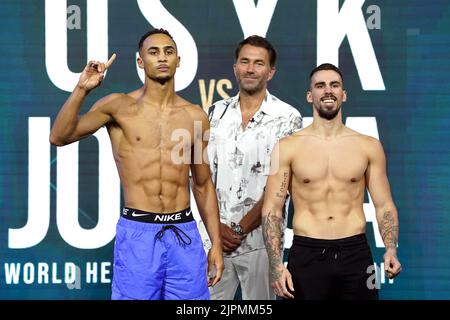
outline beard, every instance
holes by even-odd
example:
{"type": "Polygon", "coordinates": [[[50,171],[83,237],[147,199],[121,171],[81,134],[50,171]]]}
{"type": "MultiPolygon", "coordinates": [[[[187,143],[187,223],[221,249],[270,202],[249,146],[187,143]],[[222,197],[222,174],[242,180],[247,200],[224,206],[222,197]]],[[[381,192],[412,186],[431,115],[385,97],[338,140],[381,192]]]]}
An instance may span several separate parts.
{"type": "Polygon", "coordinates": [[[331,110],[327,110],[319,107],[317,110],[318,111],[318,115],[322,118],[327,120],[331,120],[335,118],[339,112],[340,111],[340,107],[336,108],[338,109],[331,110]]]}
{"type": "MultiPolygon", "coordinates": [[[[326,108],[323,108],[320,104],[316,109],[320,117],[327,120],[331,120],[335,118],[339,112],[341,108],[341,106],[339,106],[335,109],[332,109],[330,110],[326,108]]],[[[325,97],[321,98],[321,102],[326,99],[333,99],[336,103],[337,99],[335,96],[331,95],[326,95],[325,97]]]]}

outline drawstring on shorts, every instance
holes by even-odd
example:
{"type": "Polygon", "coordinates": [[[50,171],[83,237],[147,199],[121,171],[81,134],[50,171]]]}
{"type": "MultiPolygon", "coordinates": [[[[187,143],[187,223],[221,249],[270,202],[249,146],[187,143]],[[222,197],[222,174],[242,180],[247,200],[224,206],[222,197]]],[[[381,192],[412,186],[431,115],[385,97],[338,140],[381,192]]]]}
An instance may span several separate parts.
{"type": "Polygon", "coordinates": [[[338,246],[327,246],[329,247],[324,247],[320,255],[320,260],[325,259],[327,252],[329,252],[333,253],[333,256],[334,260],[337,260],[339,255],[341,251],[341,248],[338,246]]]}
{"type": "Polygon", "coordinates": [[[192,241],[190,237],[182,230],[176,226],[174,225],[166,225],[162,227],[160,231],[159,230],[155,236],[155,239],[160,240],[161,240],[166,230],[167,230],[171,229],[175,234],[178,241],[181,246],[185,247],[186,245],[190,245],[192,241]],[[185,238],[188,238],[186,242],[185,238]],[[181,232],[182,234],[179,233],[181,232]],[[184,234],[184,238],[183,237],[184,234]]]}

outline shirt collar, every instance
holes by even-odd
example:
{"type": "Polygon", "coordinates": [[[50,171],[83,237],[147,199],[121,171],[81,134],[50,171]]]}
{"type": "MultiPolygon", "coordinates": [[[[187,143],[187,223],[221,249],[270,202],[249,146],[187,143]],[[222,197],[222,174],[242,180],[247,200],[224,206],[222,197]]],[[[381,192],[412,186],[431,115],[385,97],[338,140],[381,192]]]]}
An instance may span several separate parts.
{"type": "MultiPolygon", "coordinates": [[[[258,109],[257,113],[260,111],[267,115],[272,116],[274,115],[274,107],[272,104],[273,100],[274,102],[274,97],[270,94],[268,90],[266,90],[266,95],[259,110],[258,109]]],[[[233,97],[233,108],[237,108],[238,105],[239,107],[239,92],[237,95],[233,97]]]]}
{"type": "Polygon", "coordinates": [[[275,111],[274,109],[275,107],[272,102],[274,101],[274,99],[272,95],[266,89],[266,95],[263,101],[262,105],[260,109],[261,111],[270,116],[273,116],[275,111]]]}

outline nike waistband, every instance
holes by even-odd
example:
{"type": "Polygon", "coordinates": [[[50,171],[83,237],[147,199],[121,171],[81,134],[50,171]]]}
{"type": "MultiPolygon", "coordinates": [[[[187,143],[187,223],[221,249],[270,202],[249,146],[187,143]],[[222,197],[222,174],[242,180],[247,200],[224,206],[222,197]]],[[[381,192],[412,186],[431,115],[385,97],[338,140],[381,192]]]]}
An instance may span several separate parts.
{"type": "Polygon", "coordinates": [[[194,221],[194,218],[190,207],[180,211],[173,213],[153,213],[127,207],[124,207],[122,211],[122,217],[127,219],[136,221],[141,222],[161,224],[172,224],[183,223],[187,222],[194,221]]]}

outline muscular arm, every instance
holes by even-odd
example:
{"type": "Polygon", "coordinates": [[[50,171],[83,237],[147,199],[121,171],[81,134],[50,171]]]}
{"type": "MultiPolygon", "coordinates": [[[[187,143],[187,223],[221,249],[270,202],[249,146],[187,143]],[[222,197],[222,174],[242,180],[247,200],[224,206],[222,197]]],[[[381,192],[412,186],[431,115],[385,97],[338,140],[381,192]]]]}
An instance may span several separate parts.
{"type": "Polygon", "coordinates": [[[50,142],[55,145],[61,146],[66,145],[84,138],[94,133],[100,128],[112,120],[111,103],[120,95],[114,94],[107,96],[100,100],[85,114],[81,116],[77,116],[83,102],[87,94],[84,90],[77,87],[62,107],[53,125],[50,136],[50,142]]]}
{"type": "Polygon", "coordinates": [[[80,109],[88,93],[93,89],[100,85],[105,72],[115,59],[115,53],[106,64],[95,62],[89,62],[81,74],[79,81],[73,92],[66,101],[58,114],[51,131],[50,138],[50,143],[61,146],[81,139],[93,133],[112,119],[111,112],[111,102],[121,95],[110,95],[98,101],[91,109],[88,113],[80,117],[78,115],[80,109]]]}
{"type": "Polygon", "coordinates": [[[290,168],[290,157],[286,147],[286,143],[283,139],[275,147],[272,153],[271,164],[271,174],[267,181],[263,207],[262,208],[262,225],[263,233],[266,249],[268,253],[272,286],[274,290],[275,294],[287,298],[293,298],[292,294],[287,291],[286,281],[289,287],[293,292],[293,286],[291,276],[285,267],[282,260],[283,256],[282,238],[283,230],[283,208],[288,190],[291,171],[290,168]]]}
{"type": "Polygon", "coordinates": [[[208,272],[212,272],[212,266],[214,265],[216,269],[216,275],[211,280],[209,284],[214,285],[220,280],[223,269],[223,260],[219,213],[215,188],[212,182],[209,165],[207,161],[207,141],[203,141],[203,136],[205,132],[209,130],[209,123],[207,117],[202,110],[202,114],[200,120],[196,120],[202,122],[202,132],[196,135],[191,160],[191,169],[193,180],[192,188],[198,209],[212,243],[212,247],[208,255],[208,272]],[[201,152],[201,156],[195,156],[195,152],[201,152]],[[200,145],[201,148],[195,147],[200,145]],[[201,162],[197,160],[201,158],[201,162]]]}
{"type": "Polygon", "coordinates": [[[193,179],[193,184],[192,189],[200,215],[206,227],[209,236],[213,245],[221,245],[221,241],[219,229],[219,215],[215,188],[211,180],[209,168],[207,164],[193,164],[191,168],[193,179]]]}
{"type": "Polygon", "coordinates": [[[366,173],[366,182],[376,210],[376,217],[381,235],[386,249],[385,259],[386,270],[389,276],[393,277],[401,271],[401,266],[397,259],[397,248],[399,225],[397,210],[392,198],[390,187],[386,172],[386,161],[384,152],[380,142],[372,138],[368,143],[369,157],[369,164],[366,173]],[[389,261],[386,261],[387,257],[389,261]]]}

